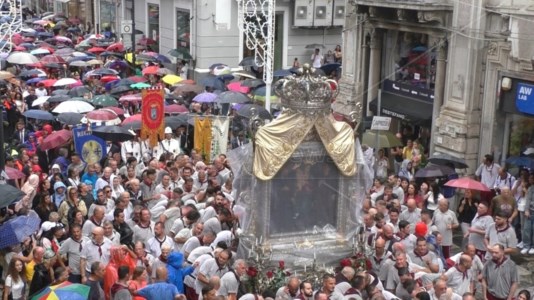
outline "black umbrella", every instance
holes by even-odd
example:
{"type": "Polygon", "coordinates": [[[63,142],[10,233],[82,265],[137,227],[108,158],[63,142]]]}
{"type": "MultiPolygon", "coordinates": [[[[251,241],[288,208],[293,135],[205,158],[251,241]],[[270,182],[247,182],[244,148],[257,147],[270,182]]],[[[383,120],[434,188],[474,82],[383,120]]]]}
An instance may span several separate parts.
{"type": "Polygon", "coordinates": [[[120,126],[128,130],[134,130],[132,131],[140,130],[142,126],[142,122],[140,121],[132,121],[126,124],[120,126]]]}
{"type": "Polygon", "coordinates": [[[135,138],[135,135],[129,132],[128,128],[117,126],[102,126],[92,130],[92,134],[103,139],[107,141],[120,142],[132,140],[135,138]]]}
{"type": "Polygon", "coordinates": [[[30,77],[39,75],[43,72],[36,69],[32,69],[28,70],[23,70],[19,75],[19,77],[30,77]]]}
{"type": "Polygon", "coordinates": [[[62,123],[68,125],[75,125],[80,124],[81,120],[83,117],[83,115],[79,113],[71,112],[65,112],[67,113],[62,113],[58,115],[57,120],[62,123]]]}
{"type": "Polygon", "coordinates": [[[429,165],[428,165],[424,168],[419,170],[415,173],[415,177],[418,178],[432,178],[443,177],[451,175],[455,173],[456,172],[452,169],[446,166],[436,165],[431,164],[429,165]]]}
{"type": "Polygon", "coordinates": [[[341,67],[341,64],[337,63],[328,63],[330,64],[325,64],[320,67],[321,71],[322,69],[326,75],[330,75],[333,71],[335,71],[341,67]]]}
{"type": "Polygon", "coordinates": [[[445,165],[452,164],[455,168],[459,169],[463,169],[468,168],[468,166],[464,160],[447,154],[438,153],[438,154],[433,155],[428,161],[434,164],[439,165],[445,165]]]}
{"type": "Polygon", "coordinates": [[[216,101],[221,104],[226,103],[245,103],[253,101],[249,98],[249,97],[242,93],[233,91],[227,91],[222,93],[217,96],[216,101]]]}
{"type": "Polygon", "coordinates": [[[83,97],[87,94],[91,93],[91,92],[87,87],[83,86],[73,87],[69,92],[68,90],[68,95],[72,97],[83,97]]]}
{"type": "Polygon", "coordinates": [[[205,87],[211,87],[215,89],[216,90],[225,90],[224,82],[220,79],[215,76],[211,75],[208,75],[201,80],[200,84],[204,86],[205,87]]]}
{"type": "Polygon", "coordinates": [[[267,119],[271,120],[272,118],[271,114],[263,107],[259,105],[255,104],[244,104],[237,110],[237,114],[244,117],[249,118],[251,118],[254,110],[256,114],[259,114],[260,119],[267,119]]]}
{"type": "Polygon", "coordinates": [[[44,65],[44,67],[49,68],[59,69],[63,67],[60,64],[56,63],[48,63],[44,65]]]}
{"type": "Polygon", "coordinates": [[[175,129],[181,126],[186,126],[189,118],[190,117],[186,114],[182,115],[179,115],[175,116],[165,117],[165,126],[168,127],[169,127],[174,130],[175,129]]]}
{"type": "Polygon", "coordinates": [[[100,68],[102,69],[98,69],[92,72],[92,74],[97,75],[103,75],[101,76],[110,75],[116,75],[117,73],[116,71],[111,69],[105,68],[100,68]]]}
{"type": "Polygon", "coordinates": [[[130,87],[131,86],[119,85],[121,86],[117,86],[111,89],[110,93],[113,94],[119,94],[124,93],[135,89],[130,87]]]}
{"type": "Polygon", "coordinates": [[[263,80],[259,79],[246,79],[240,84],[243,86],[254,88],[255,88],[266,85],[265,84],[265,82],[263,80]]]}
{"type": "Polygon", "coordinates": [[[0,208],[3,208],[8,206],[20,199],[25,195],[22,191],[10,185],[6,184],[0,184],[0,195],[2,195],[2,197],[0,197],[0,208]]]}
{"type": "Polygon", "coordinates": [[[253,56],[248,56],[250,57],[246,57],[239,63],[239,67],[240,66],[248,67],[257,66],[257,65],[255,61],[255,57],[253,56]]]}
{"type": "Polygon", "coordinates": [[[54,95],[50,97],[47,101],[50,103],[58,103],[66,101],[70,99],[71,99],[71,97],[67,95],[59,94],[58,95],[54,95]]]}

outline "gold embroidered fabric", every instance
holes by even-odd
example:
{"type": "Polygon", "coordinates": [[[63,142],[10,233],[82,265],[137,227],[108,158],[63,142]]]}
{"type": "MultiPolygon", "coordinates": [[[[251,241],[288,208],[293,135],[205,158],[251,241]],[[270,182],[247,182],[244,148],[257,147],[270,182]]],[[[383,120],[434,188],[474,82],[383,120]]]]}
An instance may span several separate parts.
{"type": "Polygon", "coordinates": [[[352,128],[346,123],[337,121],[329,114],[324,115],[320,114],[304,114],[288,110],[284,110],[279,117],[272,122],[260,128],[256,134],[255,149],[253,171],[255,176],[262,180],[271,180],[286,162],[301,143],[314,125],[327,152],[343,175],[348,176],[352,176],[356,174],[357,169],[355,163],[355,142],[352,128]]]}

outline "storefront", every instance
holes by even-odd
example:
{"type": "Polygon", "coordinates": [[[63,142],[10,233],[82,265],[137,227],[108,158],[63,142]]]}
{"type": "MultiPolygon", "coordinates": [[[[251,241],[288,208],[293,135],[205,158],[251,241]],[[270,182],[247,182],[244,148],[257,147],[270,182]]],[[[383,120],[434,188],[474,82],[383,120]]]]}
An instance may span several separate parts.
{"type": "Polygon", "coordinates": [[[147,27],[147,37],[155,41],[155,44],[150,46],[154,52],[159,52],[160,30],[160,5],[155,3],[147,3],[147,20],[148,18],[147,27]]]}
{"type": "Polygon", "coordinates": [[[529,148],[534,147],[534,78],[526,76],[526,77],[503,75],[500,79],[500,93],[499,97],[500,103],[496,118],[497,122],[502,124],[499,120],[504,120],[504,126],[497,126],[503,128],[502,131],[497,129],[494,133],[495,142],[502,141],[502,149],[499,161],[504,161],[507,157],[514,156],[521,156],[529,148]]]}

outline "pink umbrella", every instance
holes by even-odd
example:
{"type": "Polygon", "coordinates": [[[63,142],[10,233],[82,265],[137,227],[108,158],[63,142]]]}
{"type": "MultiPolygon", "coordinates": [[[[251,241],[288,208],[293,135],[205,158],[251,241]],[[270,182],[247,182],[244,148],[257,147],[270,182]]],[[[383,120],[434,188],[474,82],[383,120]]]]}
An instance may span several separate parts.
{"type": "Polygon", "coordinates": [[[227,85],[228,90],[242,93],[247,94],[250,92],[250,87],[242,86],[240,81],[237,82],[233,82],[227,85]]]}
{"type": "Polygon", "coordinates": [[[9,179],[20,179],[25,177],[25,174],[17,169],[16,168],[8,167],[6,165],[5,169],[6,175],[7,175],[9,179]]]}
{"type": "Polygon", "coordinates": [[[142,98],[141,94],[129,94],[131,95],[126,95],[122,96],[119,98],[119,102],[137,102],[141,102],[142,100],[142,98]]]}
{"type": "Polygon", "coordinates": [[[164,111],[165,109],[165,113],[170,114],[188,113],[189,111],[185,106],[177,104],[173,104],[171,105],[165,106],[164,111]]]}
{"type": "Polygon", "coordinates": [[[72,132],[68,130],[64,129],[62,130],[56,131],[47,136],[39,146],[40,146],[41,150],[48,150],[56,148],[64,145],[68,143],[72,138],[72,132]]]}
{"type": "Polygon", "coordinates": [[[65,64],[66,62],[61,56],[55,55],[47,55],[43,57],[40,60],[41,63],[46,63],[44,64],[50,63],[65,64]]]}
{"type": "Polygon", "coordinates": [[[475,180],[468,177],[462,177],[464,178],[454,179],[449,181],[444,185],[446,186],[465,189],[476,190],[484,192],[489,192],[490,190],[487,186],[480,182],[475,180]]]}
{"type": "Polygon", "coordinates": [[[118,118],[118,116],[114,111],[107,109],[101,109],[99,110],[95,110],[87,113],[86,116],[89,121],[94,122],[105,122],[112,121],[118,118]]]}
{"type": "Polygon", "coordinates": [[[141,122],[142,120],[142,116],[141,114],[137,114],[135,115],[134,115],[125,119],[122,123],[122,125],[123,125],[135,122],[141,122]]]}
{"type": "Polygon", "coordinates": [[[116,114],[120,116],[120,115],[124,115],[125,111],[122,108],[110,106],[111,107],[107,107],[104,109],[101,110],[108,110],[112,111],[116,114]]]}

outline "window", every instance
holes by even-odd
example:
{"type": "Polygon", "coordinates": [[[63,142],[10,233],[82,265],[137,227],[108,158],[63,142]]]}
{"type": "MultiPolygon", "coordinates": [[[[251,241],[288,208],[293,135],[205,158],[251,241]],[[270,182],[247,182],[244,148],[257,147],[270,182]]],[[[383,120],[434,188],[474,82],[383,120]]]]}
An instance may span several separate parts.
{"type": "Polygon", "coordinates": [[[116,27],[115,29],[116,23],[115,24],[116,16],[116,7],[114,3],[110,1],[100,1],[100,31],[102,32],[106,32],[109,28],[110,30],[111,31],[116,32],[116,27]]]}
{"type": "Polygon", "coordinates": [[[176,43],[176,48],[184,48],[190,51],[190,20],[191,18],[189,10],[176,9],[176,32],[177,36],[176,43]]]}
{"type": "Polygon", "coordinates": [[[159,5],[157,4],[153,4],[149,3],[147,12],[148,14],[148,29],[147,38],[154,40],[156,44],[151,46],[154,52],[158,52],[159,50],[159,21],[160,23],[159,5]]]}

